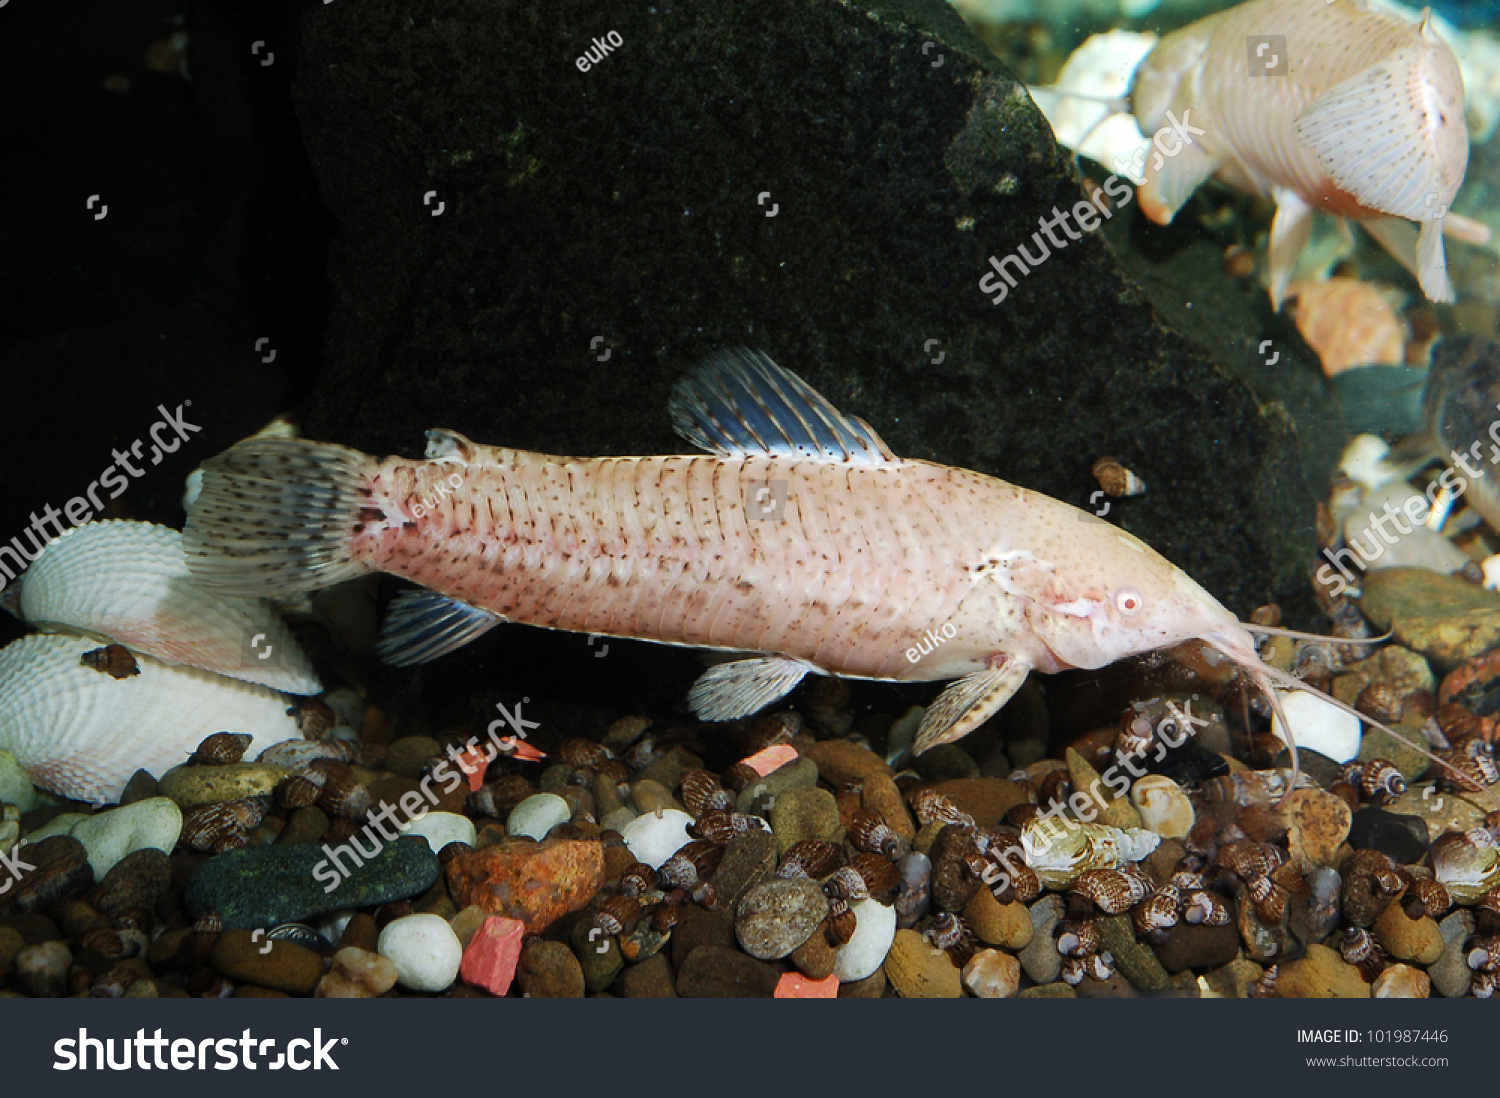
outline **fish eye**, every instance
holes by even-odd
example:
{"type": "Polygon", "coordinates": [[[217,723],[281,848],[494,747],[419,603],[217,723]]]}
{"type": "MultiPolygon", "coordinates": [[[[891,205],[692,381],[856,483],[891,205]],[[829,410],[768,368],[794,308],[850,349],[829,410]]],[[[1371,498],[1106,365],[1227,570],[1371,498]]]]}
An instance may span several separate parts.
{"type": "Polygon", "coordinates": [[[1115,594],[1115,604],[1118,611],[1125,616],[1134,615],[1143,608],[1144,600],[1138,592],[1130,589],[1122,589],[1115,594]]]}

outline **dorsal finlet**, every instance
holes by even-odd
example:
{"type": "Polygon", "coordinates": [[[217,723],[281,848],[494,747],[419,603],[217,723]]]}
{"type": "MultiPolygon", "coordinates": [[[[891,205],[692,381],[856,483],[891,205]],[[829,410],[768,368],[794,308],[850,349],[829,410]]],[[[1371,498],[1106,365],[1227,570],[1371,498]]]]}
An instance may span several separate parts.
{"type": "Polygon", "coordinates": [[[689,442],[706,451],[732,458],[754,454],[806,460],[877,465],[898,460],[872,428],[857,418],[844,415],[796,375],[780,367],[762,352],[738,348],[716,352],[674,387],[669,407],[675,429],[689,442]]]}

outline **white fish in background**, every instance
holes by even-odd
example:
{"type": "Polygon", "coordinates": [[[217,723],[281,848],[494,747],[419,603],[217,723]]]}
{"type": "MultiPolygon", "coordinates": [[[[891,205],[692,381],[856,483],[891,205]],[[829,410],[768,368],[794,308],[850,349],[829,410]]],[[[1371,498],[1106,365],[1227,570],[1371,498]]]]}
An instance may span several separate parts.
{"type": "Polygon", "coordinates": [[[134,657],[139,673],[119,678],[82,662],[84,654],[100,647],[98,642],[80,636],[32,634],[0,649],[0,748],[11,752],[35,784],[63,796],[97,804],[118,802],[127,782],[139,768],[159,777],[172,767],[184,763],[205,737],[224,730],[252,734],[249,757],[274,744],[302,736],[283,696],[273,690],[191,668],[168,665],[143,654],[134,657]]]}
{"type": "Polygon", "coordinates": [[[233,597],[207,591],[191,576],[184,558],[180,532],[145,522],[106,520],[86,524],[49,543],[7,594],[9,604],[20,618],[42,630],[77,632],[119,643],[135,651],[298,695],[318,694],[322,687],[315,670],[274,607],[265,599],[233,597]]]}

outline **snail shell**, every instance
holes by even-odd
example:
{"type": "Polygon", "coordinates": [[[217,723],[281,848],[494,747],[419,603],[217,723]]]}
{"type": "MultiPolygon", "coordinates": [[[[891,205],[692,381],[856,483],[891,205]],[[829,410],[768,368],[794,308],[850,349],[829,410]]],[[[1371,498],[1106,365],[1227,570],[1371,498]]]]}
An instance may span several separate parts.
{"type": "Polygon", "coordinates": [[[1101,824],[1089,824],[1063,819],[1038,819],[1028,822],[1020,835],[1025,860],[1047,887],[1058,889],[1066,888],[1083,873],[1092,869],[1115,869],[1127,862],[1139,861],[1154,851],[1161,841],[1159,836],[1142,828],[1120,829],[1101,824]]]}
{"type": "Polygon", "coordinates": [[[140,675],[118,680],[80,664],[82,653],[97,646],[92,640],[66,635],[30,635],[0,650],[0,749],[10,750],[35,783],[61,795],[94,803],[117,802],[132,774],[142,768],[158,777],[190,755],[207,736],[226,729],[250,733],[253,751],[300,736],[282,695],[266,688],[139,655],[140,675]]]}
{"type": "Polygon", "coordinates": [[[1122,914],[1146,898],[1150,890],[1149,885],[1137,876],[1106,868],[1085,871],[1072,883],[1071,891],[1088,899],[1103,913],[1110,916],[1122,914]]]}
{"type": "Polygon", "coordinates": [[[1475,904],[1490,890],[1500,884],[1500,848],[1471,832],[1447,832],[1434,841],[1431,848],[1431,862],[1437,882],[1445,886],[1454,901],[1460,904],[1475,904]]]}
{"type": "Polygon", "coordinates": [[[312,665],[271,603],[263,599],[228,597],[206,591],[192,577],[184,560],[179,532],[163,526],[133,521],[97,521],[80,527],[48,544],[19,580],[19,616],[47,631],[75,631],[106,638],[169,663],[194,667],[294,694],[315,695],[323,690],[312,665]]]}

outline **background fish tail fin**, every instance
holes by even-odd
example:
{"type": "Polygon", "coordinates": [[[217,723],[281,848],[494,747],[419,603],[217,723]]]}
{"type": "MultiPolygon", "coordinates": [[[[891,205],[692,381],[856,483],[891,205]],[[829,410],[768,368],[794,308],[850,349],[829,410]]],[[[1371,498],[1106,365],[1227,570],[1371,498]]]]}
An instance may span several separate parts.
{"type": "Polygon", "coordinates": [[[285,596],[328,586],[368,572],[352,555],[351,542],[362,509],[369,507],[369,483],[375,460],[357,451],[330,444],[283,438],[264,438],[242,442],[204,464],[202,490],[189,515],[183,537],[184,556],[196,580],[213,591],[246,597],[285,596]]]}

